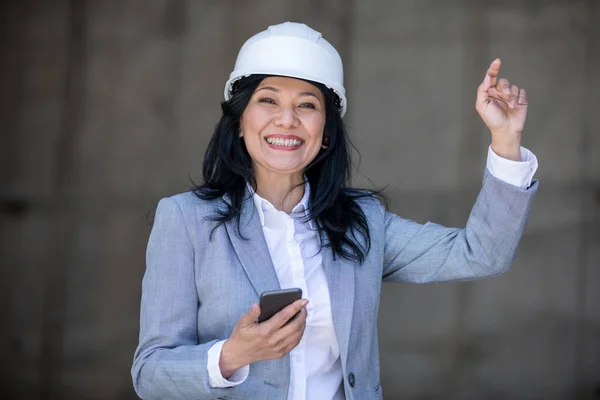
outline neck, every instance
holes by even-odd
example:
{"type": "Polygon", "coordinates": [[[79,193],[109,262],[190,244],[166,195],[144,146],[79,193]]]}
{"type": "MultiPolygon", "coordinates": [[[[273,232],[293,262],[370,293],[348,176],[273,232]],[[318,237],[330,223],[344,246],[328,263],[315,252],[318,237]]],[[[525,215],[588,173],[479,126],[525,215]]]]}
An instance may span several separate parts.
{"type": "Polygon", "coordinates": [[[290,214],[295,206],[300,202],[304,194],[303,178],[302,175],[284,175],[265,173],[260,173],[255,170],[257,184],[256,193],[261,197],[268,201],[278,210],[290,214]]]}

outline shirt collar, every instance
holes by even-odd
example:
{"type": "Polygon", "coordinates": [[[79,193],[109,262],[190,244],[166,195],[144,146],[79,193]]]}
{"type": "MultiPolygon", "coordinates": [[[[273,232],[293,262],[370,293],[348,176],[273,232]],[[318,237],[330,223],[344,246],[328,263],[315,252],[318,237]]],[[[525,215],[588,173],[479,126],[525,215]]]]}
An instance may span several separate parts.
{"type": "MultiPolygon", "coordinates": [[[[267,200],[258,195],[247,181],[247,187],[251,194],[252,194],[254,203],[258,212],[261,224],[264,228],[264,212],[278,212],[278,210],[267,200]]],[[[308,215],[308,209],[310,193],[310,186],[307,180],[304,187],[304,195],[300,201],[292,210],[291,217],[296,218],[301,218],[308,215]]],[[[312,229],[314,224],[309,220],[309,225],[312,229]]]]}

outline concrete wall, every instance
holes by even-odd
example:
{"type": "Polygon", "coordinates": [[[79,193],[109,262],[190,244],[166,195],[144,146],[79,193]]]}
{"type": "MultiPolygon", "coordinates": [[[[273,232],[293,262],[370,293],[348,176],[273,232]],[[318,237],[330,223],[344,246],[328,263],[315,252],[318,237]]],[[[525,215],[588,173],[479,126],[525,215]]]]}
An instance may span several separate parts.
{"type": "Polygon", "coordinates": [[[0,389],[4,399],[134,399],[129,370],[138,332],[140,287],[152,208],[160,198],[189,189],[189,177],[199,179],[203,152],[219,114],[222,88],[242,41],[271,24],[288,20],[303,21],[321,31],[336,46],[345,60],[350,132],[362,155],[356,186],[386,186],[393,212],[421,222],[429,220],[452,226],[463,226],[480,184],[490,137],[474,109],[475,91],[491,59],[503,58],[502,74],[529,90],[531,106],[523,142],[540,160],[540,191],[513,271],[496,279],[478,282],[428,285],[384,285],[380,318],[382,382],[386,399],[600,399],[600,70],[600,4],[596,1],[541,0],[307,1],[271,1],[129,0],[125,1],[11,0],[0,4],[0,295],[0,389]]]}

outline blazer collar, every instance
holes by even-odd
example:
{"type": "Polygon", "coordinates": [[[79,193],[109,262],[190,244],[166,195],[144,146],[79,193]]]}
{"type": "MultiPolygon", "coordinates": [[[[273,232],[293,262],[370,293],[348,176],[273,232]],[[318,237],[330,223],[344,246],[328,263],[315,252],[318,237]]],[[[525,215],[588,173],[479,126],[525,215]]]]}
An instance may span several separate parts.
{"type": "MultiPolygon", "coordinates": [[[[239,230],[237,220],[233,219],[226,222],[225,226],[234,249],[251,283],[259,296],[262,292],[280,289],[279,281],[269,253],[262,229],[260,219],[251,196],[249,192],[246,192],[247,196],[242,203],[239,230]]],[[[224,196],[224,200],[230,204],[230,200],[228,196],[224,196]]]]}
{"type": "MultiPolygon", "coordinates": [[[[252,197],[261,222],[261,227],[265,225],[264,216],[265,212],[275,212],[276,210],[274,206],[267,200],[257,194],[249,183],[246,183],[246,192],[249,193],[252,197]]],[[[310,192],[310,185],[307,180],[304,186],[304,194],[300,201],[294,208],[291,215],[295,218],[303,218],[308,216],[310,192]]],[[[308,224],[311,229],[315,228],[313,221],[309,219],[308,224]]]]}

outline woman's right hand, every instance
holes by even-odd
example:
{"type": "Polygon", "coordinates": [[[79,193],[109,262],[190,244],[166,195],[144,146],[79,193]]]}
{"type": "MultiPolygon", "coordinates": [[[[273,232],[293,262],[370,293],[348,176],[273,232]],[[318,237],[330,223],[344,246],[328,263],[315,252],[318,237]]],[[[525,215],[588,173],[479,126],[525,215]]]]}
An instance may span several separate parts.
{"type": "Polygon", "coordinates": [[[225,341],[221,351],[219,366],[223,377],[227,379],[240,368],[258,361],[281,358],[287,354],[298,345],[304,332],[307,314],[306,307],[308,300],[300,299],[291,304],[266,321],[258,324],[256,321],[261,312],[259,304],[253,304],[249,311],[239,319],[229,339],[225,341]]]}

